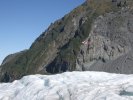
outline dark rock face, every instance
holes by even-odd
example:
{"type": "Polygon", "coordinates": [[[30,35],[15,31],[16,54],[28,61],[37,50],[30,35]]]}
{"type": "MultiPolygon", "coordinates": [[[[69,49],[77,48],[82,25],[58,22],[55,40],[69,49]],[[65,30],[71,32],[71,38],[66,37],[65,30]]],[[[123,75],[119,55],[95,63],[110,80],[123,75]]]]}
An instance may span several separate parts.
{"type": "Polygon", "coordinates": [[[49,73],[53,73],[54,74],[55,73],[64,72],[68,71],[69,65],[70,64],[66,61],[67,62],[63,61],[59,61],[59,64],[57,61],[59,60],[55,59],[54,61],[47,66],[46,67],[46,71],[49,73]]]}
{"type": "Polygon", "coordinates": [[[1,80],[3,82],[9,82],[10,80],[10,74],[9,76],[7,72],[6,72],[1,80]]]}
{"type": "Polygon", "coordinates": [[[133,73],[133,67],[132,69],[133,61],[132,56],[133,40],[132,42],[133,34],[133,10],[132,8],[133,4],[133,0],[87,0],[87,1],[62,18],[51,24],[48,29],[39,36],[31,46],[30,49],[23,52],[11,55],[6,58],[0,68],[1,73],[0,74],[0,80],[6,82],[15,80],[20,78],[25,75],[40,73],[41,74],[53,74],[68,71],[80,70],[81,71],[90,70],[103,71],[120,73],[124,73],[128,74],[133,73]]]}

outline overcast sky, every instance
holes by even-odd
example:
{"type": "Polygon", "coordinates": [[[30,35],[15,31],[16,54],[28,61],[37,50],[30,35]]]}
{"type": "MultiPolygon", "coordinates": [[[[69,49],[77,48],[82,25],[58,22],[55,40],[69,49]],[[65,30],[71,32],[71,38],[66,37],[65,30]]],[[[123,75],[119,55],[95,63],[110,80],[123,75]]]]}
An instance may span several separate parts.
{"type": "Polygon", "coordinates": [[[0,63],[1,63],[5,56],[25,49],[28,49],[33,42],[50,24],[51,23],[58,19],[62,17],[76,7],[84,2],[86,0],[0,0],[0,63]]]}

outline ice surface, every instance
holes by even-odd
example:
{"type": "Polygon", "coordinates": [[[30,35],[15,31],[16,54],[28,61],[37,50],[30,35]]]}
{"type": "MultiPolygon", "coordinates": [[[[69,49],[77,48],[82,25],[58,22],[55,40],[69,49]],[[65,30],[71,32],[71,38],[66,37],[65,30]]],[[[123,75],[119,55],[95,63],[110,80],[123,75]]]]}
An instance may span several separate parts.
{"type": "Polygon", "coordinates": [[[23,77],[21,80],[17,80],[11,83],[1,83],[0,86],[0,100],[133,100],[133,75],[112,74],[111,74],[103,72],[91,72],[87,71],[89,72],[68,72],[61,74],[47,76],[45,75],[32,75],[23,77]]]}

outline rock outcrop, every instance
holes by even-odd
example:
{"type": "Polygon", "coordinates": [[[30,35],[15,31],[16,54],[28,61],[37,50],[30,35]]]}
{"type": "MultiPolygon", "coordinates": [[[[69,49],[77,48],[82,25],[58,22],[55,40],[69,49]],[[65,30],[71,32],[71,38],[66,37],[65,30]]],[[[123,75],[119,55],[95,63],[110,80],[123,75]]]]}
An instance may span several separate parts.
{"type": "Polygon", "coordinates": [[[77,62],[79,65],[77,66],[83,66],[78,70],[88,70],[103,71],[119,73],[124,73],[128,74],[133,73],[133,66],[132,68],[133,62],[133,49],[132,51],[133,45],[132,46],[133,40],[133,32],[131,31],[133,22],[133,15],[129,9],[127,7],[126,9],[122,9],[121,11],[114,13],[115,12],[108,13],[102,16],[99,16],[94,22],[90,33],[88,37],[83,43],[80,48],[80,52],[77,58],[77,62]]]}

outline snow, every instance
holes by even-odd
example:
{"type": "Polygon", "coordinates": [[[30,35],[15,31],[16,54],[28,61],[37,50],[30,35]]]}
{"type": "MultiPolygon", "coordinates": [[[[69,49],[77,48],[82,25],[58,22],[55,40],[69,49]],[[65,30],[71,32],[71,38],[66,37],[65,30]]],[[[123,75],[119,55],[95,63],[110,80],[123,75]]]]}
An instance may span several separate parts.
{"type": "Polygon", "coordinates": [[[34,75],[26,76],[19,80],[17,80],[11,83],[1,83],[0,86],[0,100],[133,100],[133,75],[132,75],[112,74],[103,72],[91,72],[88,71],[84,72],[68,72],[60,74],[54,75],[48,75],[50,76],[44,75],[34,75]]]}

